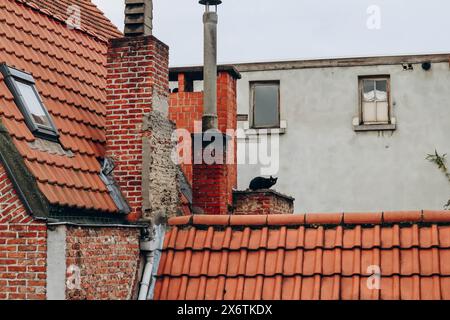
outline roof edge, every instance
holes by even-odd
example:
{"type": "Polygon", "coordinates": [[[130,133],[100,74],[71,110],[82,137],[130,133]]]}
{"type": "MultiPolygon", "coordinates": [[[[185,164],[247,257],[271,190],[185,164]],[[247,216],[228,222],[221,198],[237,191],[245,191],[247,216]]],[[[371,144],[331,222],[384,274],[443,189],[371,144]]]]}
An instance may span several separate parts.
{"type": "MultiPolygon", "coordinates": [[[[437,54],[429,54],[378,56],[356,57],[332,58],[311,59],[268,61],[256,62],[238,63],[222,64],[218,66],[218,69],[230,66],[234,67],[238,73],[246,72],[284,70],[300,69],[319,68],[342,67],[362,66],[385,65],[392,65],[406,63],[414,63],[412,64],[427,62],[435,63],[450,62],[450,53],[441,53],[437,54]]],[[[178,66],[170,68],[170,73],[179,73],[202,68],[201,66],[178,66]]]]}
{"type": "Polygon", "coordinates": [[[28,214],[37,219],[49,219],[53,221],[78,223],[82,225],[99,223],[106,224],[130,224],[127,220],[126,215],[115,213],[109,213],[98,210],[80,209],[52,204],[48,200],[40,190],[34,177],[26,165],[22,155],[18,151],[8,131],[0,119],[0,162],[4,165],[7,175],[19,197],[25,207],[28,214]]]}
{"type": "Polygon", "coordinates": [[[27,167],[22,156],[16,148],[8,131],[0,119],[0,161],[4,166],[8,176],[27,211],[31,216],[44,218],[48,217],[51,209],[51,205],[39,189],[35,179],[27,167]]]}
{"type": "Polygon", "coordinates": [[[286,60],[276,61],[245,63],[238,63],[232,64],[241,72],[248,72],[276,70],[287,70],[296,69],[319,68],[342,67],[364,66],[385,65],[392,65],[406,63],[411,63],[413,64],[427,62],[435,63],[450,62],[450,53],[443,53],[439,54],[428,54],[406,55],[377,56],[361,57],[335,58],[314,59],[296,60],[286,60]]]}
{"type": "Polygon", "coordinates": [[[303,214],[263,215],[230,215],[226,216],[198,215],[177,217],[169,219],[169,226],[191,226],[195,227],[208,226],[233,227],[257,226],[262,227],[270,227],[300,225],[372,225],[399,224],[450,224],[450,211],[441,211],[424,210],[420,211],[398,211],[384,212],[362,213],[343,213],[327,214],[315,213],[303,214]]]}

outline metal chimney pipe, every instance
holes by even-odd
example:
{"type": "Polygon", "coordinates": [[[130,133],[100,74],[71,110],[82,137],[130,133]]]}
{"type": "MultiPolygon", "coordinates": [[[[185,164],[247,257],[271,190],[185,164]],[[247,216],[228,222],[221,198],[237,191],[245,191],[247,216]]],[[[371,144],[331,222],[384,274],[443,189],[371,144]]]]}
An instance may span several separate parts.
{"type": "Polygon", "coordinates": [[[222,1],[214,0],[204,0],[199,2],[205,5],[205,12],[203,16],[204,30],[204,77],[203,75],[204,83],[204,107],[202,119],[202,128],[203,132],[212,129],[218,129],[217,102],[217,27],[218,23],[217,6],[222,1]],[[210,11],[211,5],[215,7],[215,11],[210,11]]]}

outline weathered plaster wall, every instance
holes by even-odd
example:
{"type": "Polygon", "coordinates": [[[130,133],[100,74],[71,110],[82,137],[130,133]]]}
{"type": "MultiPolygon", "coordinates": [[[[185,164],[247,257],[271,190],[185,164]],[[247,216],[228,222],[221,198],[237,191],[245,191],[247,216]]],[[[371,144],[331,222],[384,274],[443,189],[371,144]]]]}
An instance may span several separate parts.
{"type": "MultiPolygon", "coordinates": [[[[279,180],[275,190],[296,197],[295,212],[363,211],[425,209],[442,209],[450,196],[450,185],[441,172],[432,164],[425,160],[426,155],[436,149],[443,153],[450,153],[450,127],[448,123],[450,116],[450,77],[449,62],[433,63],[431,71],[425,72],[419,64],[414,64],[414,71],[403,71],[402,64],[371,66],[314,68],[274,71],[242,72],[242,80],[238,81],[238,114],[247,114],[249,110],[249,81],[270,80],[281,80],[281,119],[287,121],[287,133],[280,136],[280,161],[279,180]],[[369,132],[358,133],[353,130],[352,120],[358,113],[358,76],[390,74],[391,79],[393,114],[397,120],[397,130],[391,133],[369,132]]],[[[255,165],[240,165],[238,169],[239,189],[245,189],[253,177],[260,175],[259,167],[255,165]]]]}
{"type": "Polygon", "coordinates": [[[167,112],[168,104],[166,99],[156,104],[156,110],[151,112],[144,120],[144,130],[148,130],[149,134],[143,138],[143,206],[143,219],[158,223],[167,218],[176,216],[180,203],[179,194],[178,170],[177,165],[171,160],[172,153],[175,148],[175,143],[172,139],[172,135],[175,129],[175,125],[168,119],[167,112]],[[166,112],[160,112],[162,106],[166,112]]]}
{"type": "Polygon", "coordinates": [[[59,226],[52,226],[48,228],[47,237],[47,300],[65,300],[66,282],[66,273],[67,269],[66,260],[66,225],[61,225],[59,226]]]}

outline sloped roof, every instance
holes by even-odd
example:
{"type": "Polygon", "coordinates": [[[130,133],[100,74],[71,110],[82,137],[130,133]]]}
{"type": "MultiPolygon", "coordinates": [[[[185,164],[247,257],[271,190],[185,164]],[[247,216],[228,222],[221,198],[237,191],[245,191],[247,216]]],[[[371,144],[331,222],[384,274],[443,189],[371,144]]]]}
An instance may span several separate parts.
{"type": "Polygon", "coordinates": [[[206,299],[227,300],[274,300],[283,299],[287,300],[376,299],[390,300],[409,299],[450,299],[450,212],[419,211],[415,212],[401,212],[357,214],[326,214],[247,216],[201,216],[181,217],[170,220],[171,229],[166,235],[154,292],[156,300],[177,299],[202,300],[206,299]],[[381,271],[381,290],[370,290],[366,283],[376,269],[369,270],[369,266],[379,266],[381,271]]]}
{"type": "Polygon", "coordinates": [[[0,116],[3,124],[9,132],[28,169],[36,179],[39,188],[51,204],[60,206],[114,213],[118,210],[99,175],[101,169],[96,157],[103,157],[105,153],[105,135],[104,130],[106,110],[105,106],[106,98],[106,63],[107,43],[99,40],[81,31],[68,29],[64,24],[18,0],[0,1],[0,62],[31,73],[36,81],[36,86],[59,131],[61,146],[69,152],[61,155],[34,145],[36,139],[25,124],[23,116],[14,102],[13,97],[0,74],[0,116]]]}
{"type": "Polygon", "coordinates": [[[65,22],[71,13],[68,9],[72,6],[77,6],[80,8],[81,16],[81,28],[88,31],[97,36],[106,39],[122,37],[123,35],[118,29],[104,14],[98,7],[89,0],[27,0],[28,3],[34,4],[40,8],[45,9],[53,15],[65,22]]]}

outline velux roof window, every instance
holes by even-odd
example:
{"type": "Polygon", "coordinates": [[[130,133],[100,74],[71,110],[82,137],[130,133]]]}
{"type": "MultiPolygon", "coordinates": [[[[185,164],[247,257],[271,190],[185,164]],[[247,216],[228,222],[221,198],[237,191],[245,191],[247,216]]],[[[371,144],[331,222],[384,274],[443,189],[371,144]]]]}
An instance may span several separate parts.
{"type": "Polygon", "coordinates": [[[0,70],[10,91],[13,94],[16,104],[24,116],[27,125],[33,134],[37,137],[49,140],[58,141],[58,132],[45,106],[42,101],[36,88],[34,78],[29,74],[3,64],[0,66],[0,70]]]}

